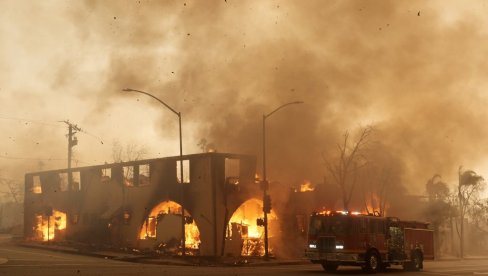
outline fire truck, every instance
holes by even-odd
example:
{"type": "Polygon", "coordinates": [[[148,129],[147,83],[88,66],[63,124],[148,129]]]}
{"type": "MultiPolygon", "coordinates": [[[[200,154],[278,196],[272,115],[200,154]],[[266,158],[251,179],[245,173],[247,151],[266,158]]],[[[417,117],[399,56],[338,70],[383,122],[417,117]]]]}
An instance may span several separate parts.
{"type": "Polygon", "coordinates": [[[339,266],[361,266],[365,272],[375,273],[392,265],[401,265],[407,270],[417,271],[423,268],[423,260],[434,260],[434,245],[433,230],[428,229],[428,223],[413,221],[403,221],[393,217],[381,217],[377,214],[370,214],[350,213],[345,211],[312,213],[310,220],[308,239],[308,246],[305,255],[313,263],[321,264],[326,272],[335,272],[339,266]]]}

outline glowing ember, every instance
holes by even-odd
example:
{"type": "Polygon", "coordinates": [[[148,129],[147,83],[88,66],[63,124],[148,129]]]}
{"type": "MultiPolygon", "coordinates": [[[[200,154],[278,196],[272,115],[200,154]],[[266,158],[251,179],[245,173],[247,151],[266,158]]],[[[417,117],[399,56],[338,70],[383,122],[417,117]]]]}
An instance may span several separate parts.
{"type": "Polygon", "coordinates": [[[315,189],[309,181],[306,181],[300,185],[300,192],[305,192],[314,191],[315,189]]]}
{"type": "MultiPolygon", "coordinates": [[[[251,255],[264,256],[264,227],[257,225],[257,219],[263,217],[263,205],[261,200],[257,199],[250,199],[242,204],[234,213],[230,219],[228,228],[229,230],[229,236],[232,236],[232,224],[237,224],[241,230],[241,238],[243,242],[242,247],[241,255],[247,256],[251,255]]],[[[270,226],[271,222],[277,220],[276,214],[272,210],[270,214],[268,214],[268,231],[269,229],[268,237],[273,237],[273,232],[270,226]]]]}
{"type": "MultiPolygon", "coordinates": [[[[177,215],[181,217],[181,207],[178,203],[171,201],[164,201],[159,204],[151,210],[143,225],[139,234],[139,239],[158,238],[157,229],[158,223],[163,219],[164,215],[177,215]]],[[[198,249],[201,242],[200,239],[200,234],[197,226],[194,220],[192,223],[185,224],[185,248],[198,249]]],[[[185,210],[185,216],[190,216],[185,210]]]]}
{"type": "Polygon", "coordinates": [[[66,229],[66,213],[61,212],[54,209],[51,216],[47,216],[39,215],[36,216],[36,228],[37,236],[39,240],[48,241],[52,240],[57,239],[58,234],[60,234],[62,230],[66,229]]]}

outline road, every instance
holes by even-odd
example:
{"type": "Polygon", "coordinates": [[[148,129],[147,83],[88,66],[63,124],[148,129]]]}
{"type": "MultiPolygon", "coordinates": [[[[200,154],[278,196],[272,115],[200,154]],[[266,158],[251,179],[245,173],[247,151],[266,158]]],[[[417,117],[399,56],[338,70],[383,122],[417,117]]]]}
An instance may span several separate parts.
{"type": "MultiPolygon", "coordinates": [[[[47,275],[51,276],[62,275],[115,275],[119,276],[130,275],[249,275],[325,275],[320,265],[309,264],[305,265],[280,265],[264,266],[230,267],[184,266],[145,264],[125,262],[101,258],[36,249],[22,247],[10,244],[2,244],[0,248],[0,275],[18,276],[25,275],[47,275]]],[[[441,276],[464,275],[488,275],[488,260],[467,260],[463,261],[448,261],[426,262],[424,272],[405,272],[397,267],[375,275],[434,275],[441,276]]],[[[359,268],[340,268],[336,275],[364,275],[359,268]]]]}

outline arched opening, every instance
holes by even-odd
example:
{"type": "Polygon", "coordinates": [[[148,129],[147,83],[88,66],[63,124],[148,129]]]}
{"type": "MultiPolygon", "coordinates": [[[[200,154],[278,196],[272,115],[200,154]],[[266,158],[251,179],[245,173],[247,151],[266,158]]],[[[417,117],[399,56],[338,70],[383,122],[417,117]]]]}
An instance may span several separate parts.
{"type": "Polygon", "coordinates": [[[35,239],[38,240],[44,241],[61,240],[64,236],[65,231],[66,227],[66,213],[56,210],[48,208],[44,214],[37,214],[36,216],[35,239]]]}
{"type": "MultiPolygon", "coordinates": [[[[181,205],[173,201],[163,201],[154,207],[144,221],[139,234],[139,239],[144,240],[151,239],[156,241],[157,249],[166,253],[176,253],[180,247],[180,242],[182,238],[181,227],[181,219],[182,210],[181,205]]],[[[198,250],[201,242],[200,239],[200,233],[195,222],[187,211],[185,209],[185,248],[192,250],[195,254],[198,250]]]]}
{"type": "MultiPolygon", "coordinates": [[[[229,221],[226,236],[226,252],[231,255],[254,256],[264,256],[265,251],[264,248],[264,226],[262,225],[263,219],[263,202],[259,199],[254,198],[244,202],[233,214],[229,221]]],[[[277,229],[276,225],[277,219],[276,213],[272,210],[268,217],[268,238],[272,238],[277,229]]],[[[270,244],[269,248],[270,252],[272,248],[270,244]]]]}

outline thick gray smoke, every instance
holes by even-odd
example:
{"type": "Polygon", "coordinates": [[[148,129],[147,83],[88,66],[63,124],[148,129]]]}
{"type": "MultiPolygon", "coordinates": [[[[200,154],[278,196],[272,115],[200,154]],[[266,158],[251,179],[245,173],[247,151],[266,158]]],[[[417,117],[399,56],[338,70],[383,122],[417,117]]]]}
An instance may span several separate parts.
{"type": "MultiPolygon", "coordinates": [[[[49,53],[31,66],[46,69],[41,76],[15,74],[16,86],[5,77],[2,100],[19,106],[22,111],[46,101],[50,118],[62,116],[77,119],[103,136],[130,137],[139,130],[133,127],[121,131],[124,122],[118,121],[117,106],[128,105],[120,89],[128,87],[150,91],[183,113],[186,153],[198,152],[198,140],[204,138],[222,152],[250,153],[261,157],[262,115],[287,102],[299,100],[306,103],[287,107],[267,119],[269,178],[289,186],[297,185],[305,179],[322,182],[325,170],[321,152],[333,152],[344,131],[356,132],[363,125],[374,124],[378,131],[375,138],[394,162],[400,181],[414,194],[422,194],[425,181],[435,173],[452,177],[460,164],[481,169],[488,149],[483,139],[486,135],[485,88],[486,57],[484,3],[474,1],[470,7],[461,9],[455,1],[223,1],[113,1],[55,2],[38,4],[34,18],[24,17],[30,11],[27,4],[10,3],[3,13],[9,21],[22,23],[7,32],[4,27],[2,36],[18,38],[26,52],[49,53]],[[19,92],[39,87],[43,92],[21,101],[14,98],[5,88],[19,92]],[[32,39],[20,39],[29,28],[33,29],[32,39]],[[83,104],[81,110],[70,99],[83,104]],[[73,108],[56,109],[65,104],[73,108]],[[41,59],[51,66],[39,65],[41,59]]],[[[133,97],[128,113],[135,114],[149,105],[157,111],[157,122],[148,121],[156,138],[171,144],[177,136],[176,120],[171,113],[146,99],[136,102],[133,97]]],[[[80,147],[77,155],[95,164],[110,158],[80,147]]],[[[28,154],[37,149],[34,145],[18,144],[20,154],[28,154]]],[[[60,138],[45,144],[63,155],[65,148],[58,149],[60,138]]],[[[1,46],[4,56],[11,52],[15,45],[1,46]]],[[[136,136],[140,144],[153,143],[136,136]]],[[[38,136],[47,136],[50,130],[42,130],[38,136]]]]}

